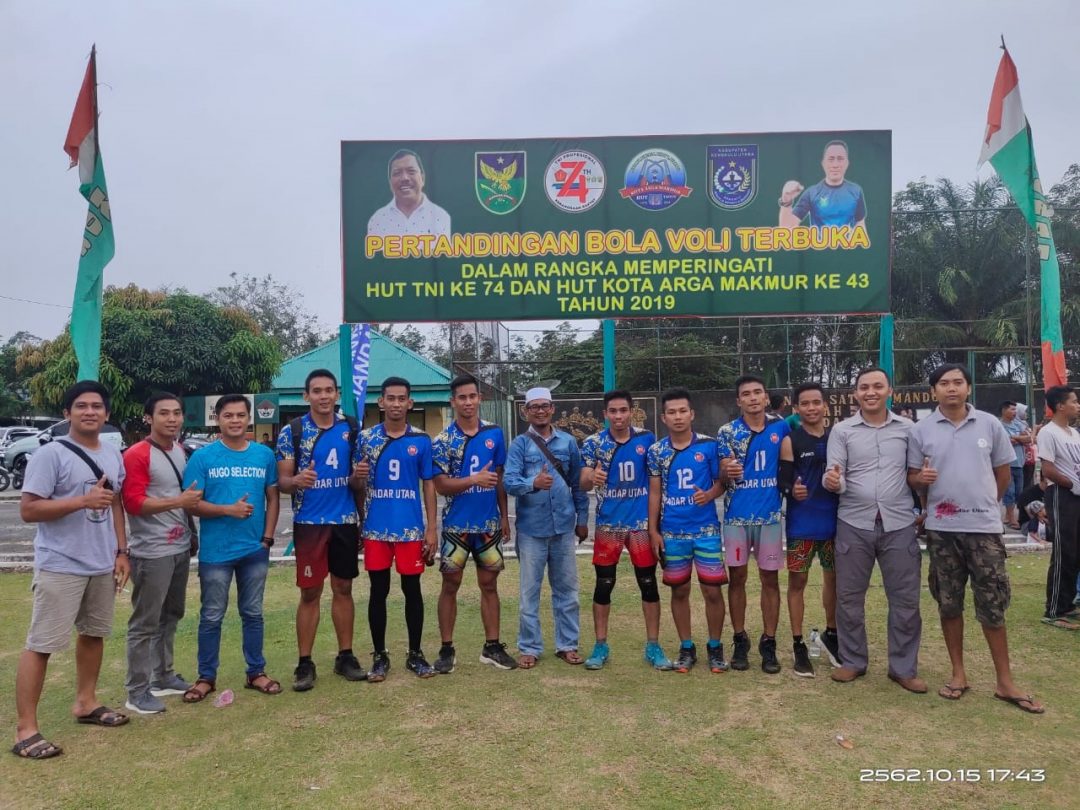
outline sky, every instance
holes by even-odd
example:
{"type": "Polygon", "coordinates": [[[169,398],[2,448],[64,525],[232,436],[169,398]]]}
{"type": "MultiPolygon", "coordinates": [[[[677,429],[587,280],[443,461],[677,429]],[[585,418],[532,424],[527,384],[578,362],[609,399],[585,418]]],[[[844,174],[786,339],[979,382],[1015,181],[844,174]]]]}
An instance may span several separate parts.
{"type": "Polygon", "coordinates": [[[40,0],[0,0],[0,71],[6,115],[0,130],[0,163],[6,188],[0,219],[0,337],[24,330],[49,339],[62,330],[70,311],[86,205],[62,147],[92,42],[98,45],[100,134],[117,244],[116,257],[106,270],[106,284],[179,287],[202,293],[229,282],[229,273],[270,275],[304,292],[306,306],[329,327],[340,321],[340,144],[341,140],[488,138],[862,129],[892,129],[894,187],[923,176],[967,182],[991,173],[975,167],[1003,33],[1015,61],[1043,182],[1049,186],[1079,159],[1080,13],[1073,0],[941,0],[732,3],[719,0],[487,2],[230,2],[138,3],[104,0],[89,4],[40,0]]]}

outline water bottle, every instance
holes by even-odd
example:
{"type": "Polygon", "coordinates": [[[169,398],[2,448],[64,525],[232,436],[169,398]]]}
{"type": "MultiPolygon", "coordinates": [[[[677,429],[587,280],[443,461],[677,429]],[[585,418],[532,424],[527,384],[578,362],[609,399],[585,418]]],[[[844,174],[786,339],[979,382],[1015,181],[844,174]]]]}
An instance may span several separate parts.
{"type": "Polygon", "coordinates": [[[820,658],[821,654],[821,642],[818,628],[813,628],[810,637],[808,645],[808,653],[811,658],[820,658]]]}

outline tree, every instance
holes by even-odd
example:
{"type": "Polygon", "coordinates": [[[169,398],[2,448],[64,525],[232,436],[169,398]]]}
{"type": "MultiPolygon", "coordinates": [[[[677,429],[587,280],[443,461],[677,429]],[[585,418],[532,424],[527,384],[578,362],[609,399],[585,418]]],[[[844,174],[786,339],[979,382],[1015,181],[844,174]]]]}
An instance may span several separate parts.
{"type": "MultiPolygon", "coordinates": [[[[166,390],[180,395],[191,394],[252,393],[267,389],[283,358],[278,343],[263,332],[251,315],[234,308],[217,306],[205,297],[182,292],[148,291],[133,285],[121,288],[108,287],[103,295],[101,379],[113,395],[112,416],[118,422],[141,417],[143,401],[155,390],[166,390]]],[[[29,384],[33,405],[58,412],[64,390],[75,381],[78,366],[71,344],[69,328],[55,339],[24,348],[18,358],[20,367],[32,373],[29,384]]]]}
{"type": "Polygon", "coordinates": [[[389,339],[401,345],[422,356],[426,356],[427,348],[427,340],[424,334],[412,324],[377,324],[372,324],[373,329],[389,339]]]}
{"type": "Polygon", "coordinates": [[[221,306],[237,308],[249,314],[259,326],[263,333],[277,343],[283,356],[287,358],[306,352],[333,338],[333,334],[319,322],[318,318],[304,309],[302,293],[287,285],[275,281],[270,274],[260,277],[233,272],[229,274],[232,282],[226,286],[219,287],[207,296],[213,302],[221,306]]]}
{"type": "Polygon", "coordinates": [[[19,367],[18,360],[19,354],[24,348],[38,346],[42,339],[26,331],[19,331],[8,339],[0,349],[0,416],[11,417],[26,415],[29,405],[29,375],[19,367]]]}

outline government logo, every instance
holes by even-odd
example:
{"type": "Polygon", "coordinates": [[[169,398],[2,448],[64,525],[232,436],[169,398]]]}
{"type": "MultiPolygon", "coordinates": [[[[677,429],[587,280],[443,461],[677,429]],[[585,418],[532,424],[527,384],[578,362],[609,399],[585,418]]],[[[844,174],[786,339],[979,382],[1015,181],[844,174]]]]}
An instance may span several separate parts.
{"type": "Polygon", "coordinates": [[[664,210],[673,206],[681,199],[690,195],[692,189],[686,185],[686,173],[682,161],[672,152],[662,149],[649,149],[638,154],[628,164],[624,178],[624,187],[619,191],[621,198],[628,198],[640,208],[650,211],[664,210]]]}
{"type": "Polygon", "coordinates": [[[511,213],[520,205],[524,198],[526,190],[526,151],[516,151],[512,152],[475,152],[475,181],[477,198],[482,206],[489,212],[500,215],[511,213]]]}
{"type": "Polygon", "coordinates": [[[545,191],[550,202],[561,210],[572,213],[578,213],[589,210],[597,204],[603,196],[606,185],[606,176],[603,166],[595,156],[583,150],[570,150],[557,155],[549,164],[545,173],[545,191]]]}
{"type": "Polygon", "coordinates": [[[757,192],[758,150],[757,145],[712,145],[707,147],[707,167],[709,179],[709,199],[718,207],[729,210],[735,210],[747,206],[755,197],[757,192]]]}

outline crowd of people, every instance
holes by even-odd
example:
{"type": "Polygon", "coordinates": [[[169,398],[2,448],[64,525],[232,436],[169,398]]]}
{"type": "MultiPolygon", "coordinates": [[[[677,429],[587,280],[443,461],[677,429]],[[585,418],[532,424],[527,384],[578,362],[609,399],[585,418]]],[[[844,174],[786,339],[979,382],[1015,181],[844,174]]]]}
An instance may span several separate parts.
{"type": "MultiPolygon", "coordinates": [[[[925,529],[931,587],[952,669],[937,695],[959,701],[970,689],[962,658],[966,583],[997,674],[994,697],[1036,715],[1044,707],[1013,680],[1004,621],[1010,598],[1000,501],[1019,485],[1013,471],[1031,437],[969,404],[972,377],[964,366],[949,364],[936,369],[928,380],[939,407],[917,423],[889,410],[890,379],[879,367],[860,371],[853,386],[858,412],[829,428],[823,387],[807,381],[792,392],[796,421],[774,415],[765,382],[751,374],[736,381],[738,416],[712,436],[695,432],[693,394],[678,387],[661,395],[662,438],[632,424],[633,396],[618,389],[604,394],[605,427],[582,443],[553,426],[552,392],[533,387],[524,398],[528,428],[507,445],[501,429],[480,419],[481,386],[468,374],[451,381],[452,423],[434,439],[409,424],[411,384],[398,376],[383,380],[379,400],[383,421],[366,430],[338,411],[339,385],[332,371],[313,370],[304,382],[308,413],[283,427],[275,448],[248,440],[249,402],[239,393],[220,397],[215,407],[221,438],[187,456],[179,444],[184,405],[176,394],[157,393],[144,404],[149,436],[124,453],[98,439],[110,409],[109,392],[98,382],[80,381],[65,393],[62,407],[71,432],[35,452],[27,469],[20,508],[22,520],[37,524],[32,617],[16,677],[16,756],[39,759],[62,753],[41,731],[36,716],[50,654],[66,649],[76,629],[77,692],[72,710],[77,722],[113,727],[129,723],[129,715],[97,700],[97,682],[117,594],[132,580],[127,646],[126,711],[142,714],[163,712],[165,695],[198,704],[217,690],[221,629],[235,578],[247,688],[270,696],[283,691],[263,657],[263,596],[282,493],[293,496],[298,656],[291,689],[302,693],[316,686],[315,642],[326,578],[337,650],[333,672],[350,681],[380,682],[388,678],[387,601],[395,568],[404,597],[408,671],[422,679],[455,672],[457,597],[470,556],[475,563],[484,636],[478,663],[504,670],[535,668],[544,655],[540,597],[545,571],[551,588],[555,656],[564,663],[601,671],[612,654],[607,631],[622,549],[628,552],[643,610],[645,663],[655,669],[687,673],[698,664],[690,598],[694,574],[704,601],[705,659],[711,673],[750,669],[752,644],[747,624],[747,581],[752,558],[760,581],[759,668],[770,676],[783,670],[777,645],[781,608],[780,570],[787,568],[786,595],[794,675],[815,677],[811,645],[820,645],[834,681],[846,685],[866,675],[870,665],[863,605],[876,563],[888,603],[886,676],[910,693],[929,691],[920,673],[922,554],[916,532],[925,529]],[[196,678],[190,682],[175,671],[174,636],[184,611],[191,557],[197,553],[200,588],[196,678]],[[499,581],[511,532],[508,496],[516,497],[514,540],[519,572],[517,656],[501,640],[499,581]],[[589,491],[595,492],[592,613],[595,642],[587,656],[581,650],[577,545],[589,537],[589,491]],[[425,614],[421,574],[438,561],[442,577],[437,609],[440,649],[431,664],[421,648],[425,614]],[[373,652],[368,669],[354,652],[354,585],[361,557],[370,582],[367,616],[373,652]],[[822,570],[825,631],[809,644],[804,633],[806,584],[815,557],[822,570]],[[661,584],[666,585],[678,645],[670,657],[660,643],[661,584]],[[724,647],[724,619],[731,623],[730,661],[724,647]]],[[[1045,395],[1052,416],[1037,436],[1043,488],[1014,500],[1045,520],[1052,545],[1044,622],[1074,628],[1080,515],[1080,403],[1071,387],[1056,387],[1045,395]]]]}

